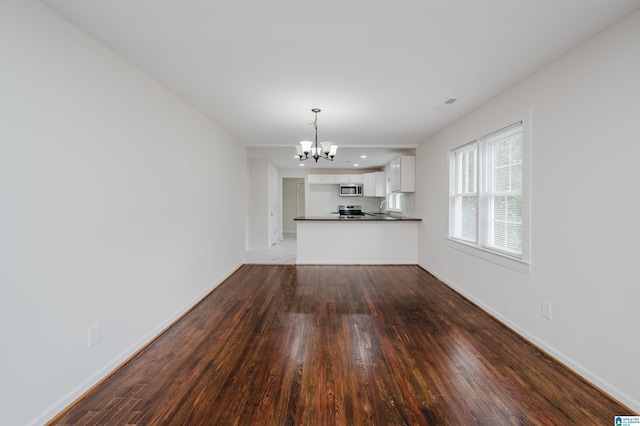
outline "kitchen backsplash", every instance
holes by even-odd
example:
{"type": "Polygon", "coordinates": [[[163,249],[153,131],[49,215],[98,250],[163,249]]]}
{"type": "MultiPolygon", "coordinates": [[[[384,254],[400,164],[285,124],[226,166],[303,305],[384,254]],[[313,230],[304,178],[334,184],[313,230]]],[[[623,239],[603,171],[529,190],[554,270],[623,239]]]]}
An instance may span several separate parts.
{"type": "Polygon", "coordinates": [[[305,197],[306,216],[326,216],[332,214],[332,212],[337,212],[338,205],[346,205],[353,204],[362,206],[362,210],[366,212],[378,212],[381,201],[385,199],[384,197],[340,197],[338,193],[338,185],[307,185],[305,197]]]}

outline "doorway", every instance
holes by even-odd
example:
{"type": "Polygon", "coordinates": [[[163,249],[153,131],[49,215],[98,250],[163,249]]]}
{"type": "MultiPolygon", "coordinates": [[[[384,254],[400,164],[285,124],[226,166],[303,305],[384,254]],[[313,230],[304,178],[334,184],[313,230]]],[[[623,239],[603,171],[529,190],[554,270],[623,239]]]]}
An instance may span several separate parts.
{"type": "MultiPolygon", "coordinates": [[[[283,239],[279,241],[273,241],[268,248],[260,249],[251,249],[246,252],[246,263],[253,264],[295,264],[297,247],[296,240],[296,224],[293,218],[305,215],[305,189],[304,178],[282,178],[282,221],[283,239]]],[[[277,229],[275,223],[272,222],[278,211],[275,205],[270,205],[270,228],[277,229]]]]}
{"type": "Polygon", "coordinates": [[[294,235],[297,233],[295,220],[293,218],[305,215],[305,185],[304,178],[283,178],[283,185],[282,198],[283,202],[282,211],[282,225],[284,237],[288,235],[294,235]]]}

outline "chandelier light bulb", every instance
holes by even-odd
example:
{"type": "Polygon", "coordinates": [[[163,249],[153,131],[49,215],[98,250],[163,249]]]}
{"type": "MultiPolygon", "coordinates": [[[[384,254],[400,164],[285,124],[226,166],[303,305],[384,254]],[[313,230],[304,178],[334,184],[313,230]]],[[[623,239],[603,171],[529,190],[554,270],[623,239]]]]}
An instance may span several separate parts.
{"type": "Polygon", "coordinates": [[[322,145],[322,151],[324,154],[325,155],[329,155],[332,146],[332,142],[328,141],[325,141],[320,143],[321,147],[322,145]]]}
{"type": "Polygon", "coordinates": [[[313,143],[310,141],[302,141],[301,140],[300,145],[304,154],[308,154],[313,143]]]}

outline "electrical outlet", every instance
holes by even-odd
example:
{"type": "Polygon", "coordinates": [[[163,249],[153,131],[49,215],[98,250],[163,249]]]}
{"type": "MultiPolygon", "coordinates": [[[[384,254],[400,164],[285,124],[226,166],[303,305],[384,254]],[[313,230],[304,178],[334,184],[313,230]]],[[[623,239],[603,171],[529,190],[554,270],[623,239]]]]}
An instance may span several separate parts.
{"type": "Polygon", "coordinates": [[[545,319],[551,320],[552,318],[552,311],[551,304],[548,302],[543,301],[541,307],[542,307],[542,311],[541,313],[542,317],[547,318],[545,319]]]}
{"type": "Polygon", "coordinates": [[[100,342],[100,324],[97,324],[89,328],[88,333],[88,347],[92,347],[100,342]]]}

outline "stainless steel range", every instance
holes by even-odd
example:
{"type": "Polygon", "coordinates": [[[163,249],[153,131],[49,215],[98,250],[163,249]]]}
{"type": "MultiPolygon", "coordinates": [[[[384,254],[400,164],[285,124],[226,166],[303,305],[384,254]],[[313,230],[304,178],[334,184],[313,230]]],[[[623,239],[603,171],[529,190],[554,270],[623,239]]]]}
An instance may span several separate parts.
{"type": "Polygon", "coordinates": [[[338,213],[341,218],[360,218],[366,215],[361,211],[361,205],[338,205],[338,213]]]}

